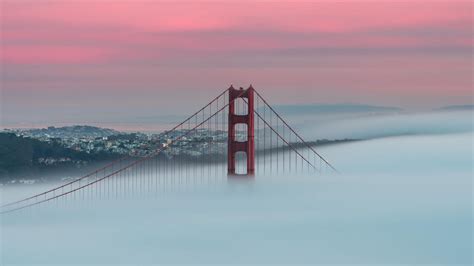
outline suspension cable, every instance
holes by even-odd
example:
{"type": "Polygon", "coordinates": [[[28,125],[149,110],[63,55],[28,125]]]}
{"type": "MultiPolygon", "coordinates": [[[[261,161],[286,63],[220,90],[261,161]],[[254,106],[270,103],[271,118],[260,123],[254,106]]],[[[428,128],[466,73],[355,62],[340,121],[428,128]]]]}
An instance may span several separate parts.
{"type": "MultiPolygon", "coordinates": [[[[64,196],[68,195],[74,192],[79,190],[90,186],[110,177],[115,175],[143,162],[157,155],[169,147],[173,144],[187,136],[201,126],[211,119],[216,115],[226,108],[231,103],[229,102],[217,111],[188,131],[173,140],[168,144],[158,149],[154,152],[145,156],[145,157],[138,159],[126,166],[101,178],[95,180],[86,184],[70,190],[61,194],[55,195],[51,197],[29,204],[9,210],[5,211],[1,211],[0,214],[8,213],[30,207],[64,196]]],[[[10,206],[38,197],[38,195],[46,195],[47,193],[43,192],[36,196],[25,199],[12,203],[1,206],[2,208],[10,206]]],[[[245,91],[239,94],[237,98],[239,98],[245,91]]],[[[100,170],[97,170],[92,173],[98,172],[100,170]]],[[[58,187],[58,189],[65,186],[58,187]]],[[[72,182],[68,183],[72,185],[72,182]]],[[[56,189],[50,190],[55,191],[56,189]]],[[[102,169],[105,171],[105,168],[102,169]]]]}
{"type": "Polygon", "coordinates": [[[302,141],[304,145],[308,148],[314,153],[329,166],[336,172],[339,173],[339,171],[334,167],[323,157],[310,145],[287,123],[275,110],[261,95],[258,91],[254,89],[254,91],[257,95],[269,108],[296,136],[302,141]]]}
{"type": "MultiPolygon", "coordinates": [[[[299,153],[295,147],[285,139],[265,120],[264,120],[256,110],[255,109],[254,112],[275,134],[286,144],[291,148],[305,161],[315,169],[317,168],[303,156],[299,153]]],[[[249,104],[248,103],[246,99],[243,99],[245,103],[249,104]]],[[[278,150],[278,145],[277,147],[277,152],[278,150]]]]}

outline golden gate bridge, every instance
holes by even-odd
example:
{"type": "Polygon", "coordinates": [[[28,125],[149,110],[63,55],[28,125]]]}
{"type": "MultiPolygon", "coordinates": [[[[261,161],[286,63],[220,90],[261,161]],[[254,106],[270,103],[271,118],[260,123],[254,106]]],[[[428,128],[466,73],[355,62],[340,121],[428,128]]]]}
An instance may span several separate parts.
{"type": "Polygon", "coordinates": [[[260,175],[279,173],[287,174],[306,173],[320,174],[337,172],[336,168],[315,150],[312,144],[306,141],[285,121],[259,92],[251,86],[248,89],[229,87],[196,112],[168,131],[163,132],[159,135],[169,140],[165,143],[157,143],[153,147],[143,147],[151,152],[140,158],[124,156],[105,165],[87,174],[43,192],[12,202],[0,205],[0,214],[10,213],[68,197],[100,198],[102,193],[126,193],[130,190],[144,190],[161,185],[160,178],[165,177],[181,181],[183,178],[187,181],[197,176],[222,176],[250,178],[260,175]],[[196,148],[198,155],[181,154],[177,151],[186,144],[196,148]]]}

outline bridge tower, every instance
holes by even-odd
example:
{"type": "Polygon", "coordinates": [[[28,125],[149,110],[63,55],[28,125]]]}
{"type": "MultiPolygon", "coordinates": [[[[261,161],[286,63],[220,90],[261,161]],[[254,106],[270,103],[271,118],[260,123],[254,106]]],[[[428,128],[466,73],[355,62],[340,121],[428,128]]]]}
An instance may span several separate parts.
{"type": "Polygon", "coordinates": [[[237,152],[246,152],[247,168],[246,176],[253,176],[255,172],[255,156],[254,133],[254,90],[252,86],[247,89],[240,88],[240,90],[234,89],[232,85],[229,89],[229,101],[228,124],[228,175],[235,175],[236,171],[235,167],[236,163],[235,159],[237,152]],[[235,114],[235,100],[239,98],[246,98],[248,111],[246,115],[235,114]],[[247,124],[247,141],[236,141],[235,126],[238,124],[247,124]]]}

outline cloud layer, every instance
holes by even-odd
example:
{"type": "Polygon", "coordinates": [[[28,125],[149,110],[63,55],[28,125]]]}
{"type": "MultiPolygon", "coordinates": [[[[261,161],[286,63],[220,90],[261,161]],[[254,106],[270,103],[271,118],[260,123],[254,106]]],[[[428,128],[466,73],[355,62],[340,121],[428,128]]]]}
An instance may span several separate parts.
{"type": "Polygon", "coordinates": [[[172,113],[175,104],[181,101],[192,110],[199,105],[182,98],[183,93],[202,92],[193,99],[203,101],[231,83],[245,86],[251,83],[262,90],[275,102],[356,102],[414,107],[464,103],[472,96],[471,66],[472,38],[471,2],[462,1],[371,2],[367,1],[333,2],[329,1],[309,2],[182,2],[148,1],[130,2],[100,1],[3,1],[1,58],[4,69],[2,79],[4,115],[18,111],[18,107],[34,110],[45,105],[54,110],[59,98],[62,105],[74,105],[77,101],[84,102],[84,107],[99,111],[105,108],[97,103],[107,101],[106,110],[131,101],[132,108],[159,103],[163,112],[172,113]],[[92,91],[97,100],[88,102],[92,91]]]}

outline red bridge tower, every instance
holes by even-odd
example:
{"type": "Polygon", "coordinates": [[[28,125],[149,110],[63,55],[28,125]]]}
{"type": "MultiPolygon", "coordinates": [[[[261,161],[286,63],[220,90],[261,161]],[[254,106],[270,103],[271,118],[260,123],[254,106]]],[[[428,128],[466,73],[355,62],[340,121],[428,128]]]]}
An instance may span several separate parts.
{"type": "Polygon", "coordinates": [[[237,152],[245,152],[247,156],[247,176],[252,176],[255,172],[255,157],[254,134],[254,90],[251,85],[246,91],[241,88],[237,91],[232,85],[229,89],[229,105],[228,128],[228,175],[236,175],[235,162],[235,156],[237,152]],[[235,100],[239,98],[247,98],[247,103],[248,111],[246,115],[241,115],[235,114],[235,100]],[[236,141],[235,130],[235,126],[238,124],[247,124],[247,141],[236,141]]]}

